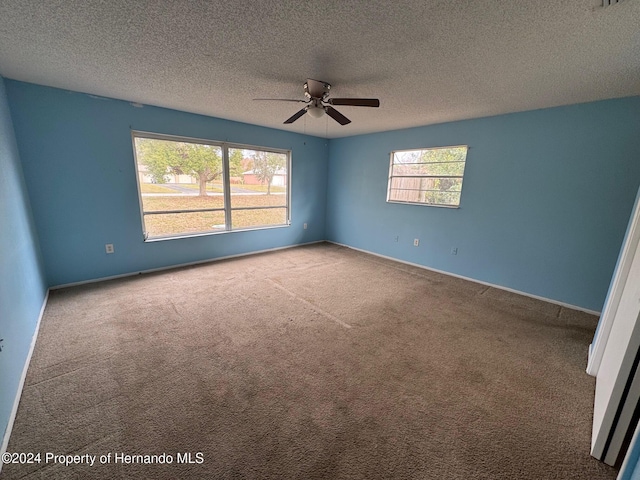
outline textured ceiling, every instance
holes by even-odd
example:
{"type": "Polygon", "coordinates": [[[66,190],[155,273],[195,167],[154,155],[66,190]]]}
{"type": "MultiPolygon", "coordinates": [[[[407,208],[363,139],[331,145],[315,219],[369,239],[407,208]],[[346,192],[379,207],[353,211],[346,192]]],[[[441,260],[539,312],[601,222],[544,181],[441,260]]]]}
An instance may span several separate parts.
{"type": "Polygon", "coordinates": [[[339,1],[253,0],[237,1],[105,0],[1,0],[0,5],[0,75],[9,78],[282,129],[331,138],[561,105],[640,94],[640,0],[624,0],[618,5],[602,8],[602,0],[472,0],[339,1]],[[303,84],[306,77],[331,82],[333,97],[375,97],[381,100],[381,108],[337,107],[354,122],[342,127],[329,118],[313,119],[307,114],[291,126],[281,124],[303,104],[251,101],[258,97],[303,98],[303,84]]]}

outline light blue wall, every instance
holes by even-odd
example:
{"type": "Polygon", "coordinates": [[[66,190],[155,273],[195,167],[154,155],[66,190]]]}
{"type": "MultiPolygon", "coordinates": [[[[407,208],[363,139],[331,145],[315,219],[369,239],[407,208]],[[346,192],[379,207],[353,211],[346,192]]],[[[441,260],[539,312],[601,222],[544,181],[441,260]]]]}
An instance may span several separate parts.
{"type": "Polygon", "coordinates": [[[601,310],[640,180],[640,96],[333,140],[332,141],[155,107],[137,108],[126,102],[7,80],[6,85],[35,222],[40,237],[48,286],[56,285],[325,239],[593,310],[601,310]],[[142,242],[130,129],[292,149],[292,227],[147,243],[142,242]],[[385,203],[390,150],[460,144],[470,145],[460,210],[385,203]],[[103,244],[114,243],[116,254],[106,255],[103,244]],[[420,247],[412,247],[413,238],[420,238],[420,247]],[[450,255],[451,247],[458,247],[458,256],[450,255]]]}
{"type": "Polygon", "coordinates": [[[325,215],[328,150],[327,140],[282,131],[155,107],[135,107],[124,101],[93,97],[89,95],[7,80],[7,89],[36,225],[39,232],[48,284],[52,286],[260,250],[325,239],[325,215]],[[290,227],[143,243],[130,129],[292,150],[291,194],[292,214],[290,227]],[[106,243],[114,243],[115,253],[107,256],[104,247],[106,243]],[[306,221],[308,229],[302,230],[306,221]]]}
{"type": "Polygon", "coordinates": [[[331,141],[327,201],[327,236],[329,240],[592,310],[601,310],[640,180],[640,97],[618,99],[340,139],[331,141]],[[385,203],[391,150],[445,145],[469,145],[460,209],[453,209],[385,203]],[[413,238],[420,238],[420,247],[412,247],[413,238]],[[459,248],[456,256],[450,255],[451,247],[459,248]]]}
{"type": "Polygon", "coordinates": [[[39,315],[46,293],[46,289],[40,257],[37,237],[34,229],[28,197],[26,190],[5,89],[4,79],[0,76],[0,219],[2,219],[0,229],[0,336],[3,340],[0,355],[0,443],[4,436],[39,315]]]}

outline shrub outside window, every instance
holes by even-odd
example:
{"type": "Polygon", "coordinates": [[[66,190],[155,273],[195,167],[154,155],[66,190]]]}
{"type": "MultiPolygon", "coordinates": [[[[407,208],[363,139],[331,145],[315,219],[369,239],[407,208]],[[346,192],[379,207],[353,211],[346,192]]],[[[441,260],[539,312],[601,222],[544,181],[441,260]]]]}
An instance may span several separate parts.
{"type": "Polygon", "coordinates": [[[451,146],[443,147],[396,151],[391,152],[390,168],[387,199],[388,202],[459,208],[468,146],[451,146]]]}

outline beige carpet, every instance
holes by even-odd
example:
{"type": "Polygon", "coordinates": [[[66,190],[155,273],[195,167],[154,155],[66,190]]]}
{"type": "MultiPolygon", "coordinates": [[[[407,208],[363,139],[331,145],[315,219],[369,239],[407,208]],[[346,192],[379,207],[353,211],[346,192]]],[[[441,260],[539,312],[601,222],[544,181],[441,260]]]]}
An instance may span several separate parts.
{"type": "Polygon", "coordinates": [[[51,292],[9,446],[9,452],[41,452],[41,463],[4,466],[2,479],[33,478],[384,479],[614,479],[617,472],[589,456],[594,381],[585,372],[586,353],[598,319],[582,313],[332,245],[320,244],[51,292]],[[157,455],[172,455],[173,464],[115,464],[116,454],[157,455]],[[96,455],[95,464],[63,465],[46,460],[45,454],[96,455]],[[178,463],[178,454],[191,452],[192,463],[178,463]],[[100,455],[110,455],[110,463],[100,464],[100,455]]]}

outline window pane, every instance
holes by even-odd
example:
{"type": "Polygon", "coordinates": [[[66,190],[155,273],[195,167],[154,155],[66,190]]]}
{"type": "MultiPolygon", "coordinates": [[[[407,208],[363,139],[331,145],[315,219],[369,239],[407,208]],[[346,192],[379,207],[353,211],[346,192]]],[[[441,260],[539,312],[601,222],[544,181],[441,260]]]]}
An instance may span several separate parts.
{"type": "Polygon", "coordinates": [[[388,195],[389,201],[418,203],[453,206],[459,205],[466,159],[467,147],[463,146],[393,152],[391,159],[391,176],[388,195]]]}
{"type": "Polygon", "coordinates": [[[460,197],[460,192],[448,192],[426,191],[415,190],[394,189],[390,190],[389,200],[392,201],[416,203],[424,203],[442,205],[448,205],[455,206],[459,205],[460,197]]]}
{"type": "Polygon", "coordinates": [[[405,164],[394,164],[392,174],[402,176],[422,175],[445,176],[462,176],[464,172],[465,162],[448,162],[446,163],[427,163],[405,164]]]}
{"type": "Polygon", "coordinates": [[[460,204],[460,192],[425,192],[424,201],[427,203],[456,206],[460,204]]]}
{"type": "Polygon", "coordinates": [[[225,230],[225,216],[224,211],[217,211],[213,212],[196,212],[173,214],[158,214],[144,215],[144,220],[146,231],[149,237],[155,237],[188,233],[212,232],[225,230]]]}
{"type": "Polygon", "coordinates": [[[462,185],[462,178],[418,177],[411,177],[407,178],[403,177],[392,178],[391,185],[391,189],[401,189],[408,190],[448,192],[453,191],[461,191],[462,185]]]}
{"type": "Polygon", "coordinates": [[[288,166],[288,154],[248,149],[229,148],[229,152],[232,223],[233,228],[245,228],[256,226],[283,224],[287,222],[286,208],[287,204],[288,166]],[[250,207],[263,207],[265,206],[281,206],[283,209],[242,211],[234,211],[233,208],[250,207]]]}
{"type": "Polygon", "coordinates": [[[417,203],[422,203],[424,197],[424,193],[419,190],[392,189],[391,189],[389,192],[389,200],[392,201],[404,202],[417,203]]]}
{"type": "MultiPolygon", "coordinates": [[[[208,193],[207,183],[214,182],[221,183],[222,173],[222,151],[220,146],[189,142],[137,137],[135,139],[136,157],[138,165],[138,172],[142,193],[153,193],[170,194],[174,193],[191,195],[195,193],[204,196],[208,193]],[[142,188],[146,185],[157,185],[167,187],[159,192],[154,187],[142,188]]],[[[223,190],[217,189],[218,194],[223,190]]],[[[213,186],[211,191],[217,190],[213,186]]]]}
{"type": "Polygon", "coordinates": [[[144,229],[147,238],[231,231],[232,227],[245,229],[275,225],[287,225],[289,217],[288,192],[288,181],[290,157],[289,152],[273,152],[256,148],[229,147],[215,142],[208,143],[198,140],[133,133],[133,142],[144,229]],[[228,169],[228,179],[224,173],[228,169]]]}
{"type": "Polygon", "coordinates": [[[155,237],[225,230],[225,218],[224,211],[205,211],[187,212],[191,210],[214,209],[224,209],[224,199],[222,183],[222,150],[220,146],[192,142],[136,137],[134,142],[145,229],[147,237],[155,237]],[[168,214],[149,214],[149,212],[177,212],[168,214]]]}
{"type": "Polygon", "coordinates": [[[272,208],[270,209],[233,210],[232,211],[232,224],[233,228],[245,228],[263,226],[284,224],[287,221],[286,208],[272,208]]]}
{"type": "Polygon", "coordinates": [[[143,193],[142,198],[143,208],[144,212],[188,210],[224,208],[224,198],[222,195],[202,197],[198,195],[187,195],[183,194],[173,195],[144,195],[143,193]]]}

